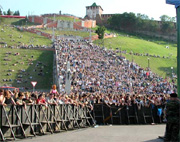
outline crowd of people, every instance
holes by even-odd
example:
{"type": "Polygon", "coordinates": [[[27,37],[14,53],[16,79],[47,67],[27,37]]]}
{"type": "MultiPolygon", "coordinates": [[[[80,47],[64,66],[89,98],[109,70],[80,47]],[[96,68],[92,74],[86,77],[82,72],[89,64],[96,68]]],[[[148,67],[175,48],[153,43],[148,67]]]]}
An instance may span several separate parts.
{"type": "Polygon", "coordinates": [[[124,102],[128,103],[138,99],[142,104],[151,103],[159,104],[163,104],[168,97],[171,92],[177,92],[177,87],[174,81],[171,81],[167,79],[164,79],[151,71],[152,70],[142,68],[135,63],[129,61],[122,57],[117,55],[118,51],[108,50],[95,45],[90,45],[85,42],[79,42],[64,40],[60,40],[62,41],[57,42],[59,73],[61,85],[62,86],[61,93],[66,95],[65,89],[65,85],[67,73],[67,63],[70,62],[71,79],[71,92],[75,94],[78,93],[81,95],[86,94],[91,94],[88,96],[98,96],[101,100],[105,100],[110,103],[121,104],[124,102]]]}
{"type": "MultiPolygon", "coordinates": [[[[108,50],[104,48],[91,44],[85,41],[61,40],[55,42],[54,46],[57,52],[58,75],[60,86],[60,91],[58,92],[55,85],[53,85],[51,90],[47,93],[39,92],[20,92],[16,90],[12,91],[0,89],[0,105],[6,106],[11,104],[12,105],[21,105],[26,109],[26,105],[32,105],[36,104],[43,105],[46,107],[49,105],[70,104],[77,106],[86,106],[93,110],[93,104],[104,103],[111,108],[111,105],[120,106],[132,106],[137,105],[138,109],[140,110],[142,106],[145,107],[152,107],[156,106],[162,110],[165,109],[165,104],[167,104],[170,99],[170,94],[177,92],[177,86],[174,80],[164,79],[151,71],[149,68],[144,69],[139,66],[135,63],[127,60],[123,57],[118,55],[119,50],[108,50]],[[66,82],[69,78],[71,85],[71,90],[69,95],[66,91],[66,82]],[[67,64],[70,64],[70,69],[68,70],[67,64]]],[[[159,112],[162,116],[163,111],[159,112]]],[[[38,63],[38,65],[42,63],[38,63]]]]}
{"type": "MultiPolygon", "coordinates": [[[[135,63],[127,60],[121,56],[118,56],[118,50],[108,50],[104,48],[91,44],[89,44],[85,41],[64,40],[60,40],[54,43],[58,54],[58,68],[59,66],[58,78],[60,78],[61,87],[60,92],[52,93],[53,92],[47,93],[26,93],[23,98],[23,104],[27,104],[25,100],[32,99],[32,103],[37,104],[40,102],[44,102],[41,104],[47,105],[49,99],[56,104],[66,104],[71,103],[77,105],[86,105],[93,106],[93,103],[105,103],[109,105],[115,104],[119,106],[123,105],[127,105],[138,104],[138,106],[150,106],[151,104],[160,106],[165,104],[169,97],[169,94],[173,92],[177,92],[177,87],[174,81],[167,80],[160,77],[147,68],[148,69],[143,69],[135,63]],[[65,84],[67,77],[68,75],[71,81],[71,93],[67,95],[65,88],[65,84]],[[70,74],[67,73],[67,63],[70,62],[70,74]],[[42,101],[37,101],[37,99],[44,100],[42,101]]],[[[17,104],[16,101],[23,93],[14,91],[15,92],[1,91],[2,93],[0,101],[1,104],[5,104],[7,96],[11,96],[13,104],[17,104]]]]}

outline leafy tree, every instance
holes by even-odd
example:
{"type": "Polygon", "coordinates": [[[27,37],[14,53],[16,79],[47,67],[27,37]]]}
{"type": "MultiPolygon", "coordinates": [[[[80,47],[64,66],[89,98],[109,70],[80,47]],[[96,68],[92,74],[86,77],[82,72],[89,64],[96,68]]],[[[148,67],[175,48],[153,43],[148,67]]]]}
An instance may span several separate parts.
{"type": "Polygon", "coordinates": [[[101,39],[105,38],[104,37],[104,35],[106,28],[103,26],[102,26],[98,27],[98,29],[96,31],[97,35],[98,33],[98,38],[101,39]]]}
{"type": "Polygon", "coordinates": [[[3,15],[7,15],[6,11],[3,11],[3,15]]]}
{"type": "Polygon", "coordinates": [[[170,17],[166,15],[163,15],[160,17],[161,21],[161,31],[164,33],[172,33],[170,32],[174,31],[175,28],[174,27],[175,18],[174,17],[170,17]]]}
{"type": "Polygon", "coordinates": [[[19,17],[20,15],[20,13],[18,9],[17,14],[19,17]]]}
{"type": "Polygon", "coordinates": [[[8,8],[7,15],[13,15],[13,12],[9,9],[8,8]]]}
{"type": "Polygon", "coordinates": [[[16,10],[13,15],[17,15],[16,10]]]}
{"type": "Polygon", "coordinates": [[[20,15],[19,10],[17,11],[15,11],[13,15],[18,15],[19,16],[20,15]]]}
{"type": "Polygon", "coordinates": [[[0,10],[0,15],[3,15],[3,13],[1,9],[0,10]]]}
{"type": "Polygon", "coordinates": [[[10,9],[8,9],[7,14],[7,15],[11,15],[11,13],[10,9]]]}
{"type": "Polygon", "coordinates": [[[17,11],[15,11],[13,15],[18,15],[19,16],[20,15],[19,10],[17,11]]]}

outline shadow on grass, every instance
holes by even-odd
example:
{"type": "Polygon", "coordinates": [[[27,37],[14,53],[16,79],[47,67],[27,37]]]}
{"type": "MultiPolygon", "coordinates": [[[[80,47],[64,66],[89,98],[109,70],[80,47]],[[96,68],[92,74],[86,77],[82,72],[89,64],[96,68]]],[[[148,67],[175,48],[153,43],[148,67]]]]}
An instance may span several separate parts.
{"type": "Polygon", "coordinates": [[[26,90],[32,89],[31,81],[37,81],[36,89],[50,89],[52,85],[53,81],[53,53],[55,52],[51,51],[41,50],[42,51],[36,50],[33,51],[36,52],[41,52],[40,56],[37,58],[33,57],[37,55],[30,55],[30,58],[28,55],[28,60],[24,61],[25,64],[32,63],[32,64],[28,66],[28,68],[23,71],[19,70],[12,84],[12,86],[16,87],[23,88],[26,90]],[[17,80],[22,80],[21,83],[17,83],[17,80]],[[21,77],[22,75],[22,79],[21,77]],[[31,60],[33,61],[30,61],[31,60]]]}
{"type": "Polygon", "coordinates": [[[175,73],[177,76],[177,67],[173,67],[173,68],[172,70],[170,65],[169,67],[159,67],[158,69],[164,72],[165,76],[170,77],[172,77],[172,73],[175,73]]]}
{"type": "Polygon", "coordinates": [[[28,21],[28,19],[21,19],[21,20],[14,22],[11,23],[11,25],[25,26],[39,25],[40,24],[36,24],[28,21]]]}

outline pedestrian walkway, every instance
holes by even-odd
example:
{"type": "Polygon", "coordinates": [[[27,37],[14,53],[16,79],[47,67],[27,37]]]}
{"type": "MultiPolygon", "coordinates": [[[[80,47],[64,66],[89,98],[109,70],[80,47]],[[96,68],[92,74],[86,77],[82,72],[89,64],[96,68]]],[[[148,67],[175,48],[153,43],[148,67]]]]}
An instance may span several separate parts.
{"type": "Polygon", "coordinates": [[[158,136],[163,136],[164,134],[165,129],[165,125],[127,125],[121,126],[123,125],[119,126],[97,126],[94,128],[83,129],[66,132],[64,132],[56,134],[41,136],[31,139],[21,140],[24,142],[72,142],[163,142],[163,140],[159,139],[158,140],[158,136]]]}

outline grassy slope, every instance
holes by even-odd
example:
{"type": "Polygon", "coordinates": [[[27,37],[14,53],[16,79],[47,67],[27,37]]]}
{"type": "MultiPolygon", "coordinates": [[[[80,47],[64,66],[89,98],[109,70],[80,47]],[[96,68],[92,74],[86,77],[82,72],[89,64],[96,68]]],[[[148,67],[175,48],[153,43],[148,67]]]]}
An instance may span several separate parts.
{"type": "MultiPolygon", "coordinates": [[[[65,35],[63,34],[70,35],[79,36],[84,37],[88,37],[89,36],[89,32],[75,31],[55,31],[55,35],[65,35]]],[[[47,33],[48,33],[52,34],[52,30],[46,29],[47,30],[43,29],[38,29],[47,33]]],[[[97,34],[95,34],[95,33],[91,33],[92,36],[97,34]]]]}
{"type": "MultiPolygon", "coordinates": [[[[68,17],[63,17],[59,16],[57,17],[56,15],[55,19],[57,20],[70,21],[74,21],[74,18],[68,17]]],[[[75,22],[80,21],[80,19],[75,19],[75,22]]],[[[54,20],[54,17],[48,17],[53,20],[54,20]]]]}
{"type": "MultiPolygon", "coordinates": [[[[104,44],[105,42],[105,47],[109,48],[113,48],[113,49],[117,48],[121,48],[121,50],[127,50],[127,53],[131,52],[131,51],[135,53],[141,53],[143,54],[148,53],[152,55],[159,55],[162,57],[160,58],[151,57],[143,56],[133,56],[134,62],[135,62],[142,67],[145,68],[148,66],[148,58],[150,58],[150,67],[152,71],[164,77],[170,73],[171,73],[171,67],[174,67],[174,71],[176,72],[177,66],[176,55],[177,57],[177,48],[175,44],[170,44],[169,45],[170,49],[166,49],[165,46],[169,44],[161,41],[152,42],[137,38],[138,37],[129,37],[121,35],[117,37],[109,39],[105,39],[104,44]],[[169,56],[169,54],[172,54],[172,57],[169,59],[163,59],[162,56],[166,56],[165,57],[169,56]],[[160,43],[161,42],[161,44],[156,44],[159,43],[160,43]]],[[[128,59],[131,61],[132,61],[132,55],[126,54],[122,54],[128,59]]],[[[95,43],[99,43],[98,39],[95,43]]]]}
{"type": "Polygon", "coordinates": [[[49,40],[49,39],[42,36],[37,35],[32,33],[20,31],[15,28],[11,27],[10,26],[10,25],[14,23],[14,24],[21,23],[22,21],[18,19],[14,18],[9,18],[8,20],[6,17],[0,25],[0,29],[4,29],[5,32],[0,31],[0,36],[1,40],[0,41],[5,42],[9,45],[19,45],[18,41],[19,42],[26,44],[41,45],[51,45],[51,40],[49,40]],[[7,35],[13,35],[13,37],[11,38],[7,35]],[[18,37],[21,35],[23,35],[23,37],[21,38],[18,37]],[[32,36],[35,39],[33,40],[32,41],[32,36]],[[16,41],[9,41],[13,39],[16,41]],[[4,25],[8,25],[8,26],[4,26],[4,25]],[[3,38],[5,39],[2,39],[3,38]]]}
{"type": "MultiPolygon", "coordinates": [[[[51,85],[53,80],[52,76],[53,72],[53,53],[52,51],[48,51],[32,50],[18,49],[0,48],[0,85],[6,84],[10,85],[17,87],[28,87],[32,88],[32,85],[29,83],[33,80],[33,81],[37,81],[38,83],[36,87],[38,89],[49,89],[51,85]],[[45,77],[38,76],[36,72],[33,72],[33,69],[37,69],[35,66],[37,62],[38,61],[40,61],[48,66],[44,68],[45,77]],[[20,73],[19,70],[21,69],[25,69],[26,73],[30,73],[30,76],[22,75],[24,79],[27,79],[28,83],[17,84],[15,80],[20,73]],[[3,60],[7,54],[4,53],[9,52],[15,53],[19,52],[21,56],[17,56],[9,55],[7,58],[11,59],[11,61],[5,61],[3,60]],[[32,54],[34,57],[33,65],[28,65],[28,58],[31,58],[32,54]],[[7,76],[7,70],[9,69],[13,69],[16,71],[12,72],[12,76],[7,76]],[[10,78],[14,80],[11,82],[2,82],[2,79],[10,79],[10,78]],[[11,65],[13,64],[19,61],[16,66],[11,65]],[[28,79],[31,75],[34,79],[28,79]],[[4,63],[8,63],[8,65],[4,65],[4,63]],[[22,63],[24,61],[24,65],[20,63],[22,63]],[[27,57],[23,56],[27,55],[27,57]]],[[[14,18],[3,18],[3,19],[0,24],[0,29],[4,28],[5,33],[0,31],[0,40],[1,42],[5,42],[9,45],[16,45],[20,44],[17,42],[21,42],[28,45],[30,44],[39,45],[51,45],[52,41],[48,39],[42,36],[41,36],[27,32],[23,32],[18,30],[15,28],[10,27],[10,25],[26,25],[25,21],[21,19],[21,20],[14,18]],[[7,36],[11,34],[14,36],[11,39],[9,36],[7,36]],[[20,35],[23,35],[23,38],[19,38],[20,35]],[[13,42],[9,40],[14,39],[16,40],[13,42]],[[31,40],[33,36],[34,40],[31,40]]],[[[33,25],[33,23],[27,22],[27,25],[33,25]]]]}
{"type": "Polygon", "coordinates": [[[53,63],[53,52],[51,51],[30,50],[24,49],[14,49],[4,48],[0,48],[0,84],[2,85],[6,83],[8,84],[12,84],[12,86],[19,87],[32,87],[30,83],[32,81],[37,81],[38,83],[36,87],[37,88],[41,89],[44,88],[50,88],[50,87],[52,83],[53,63]],[[37,69],[39,72],[39,68],[35,67],[38,61],[39,61],[47,65],[48,66],[43,69],[46,77],[39,76],[37,75],[38,73],[33,71],[33,69],[37,69]],[[27,79],[28,82],[27,83],[17,84],[15,80],[19,74],[22,74],[23,75],[23,79],[27,79]],[[19,53],[21,54],[19,56],[9,55],[6,58],[6,52],[19,53]],[[12,72],[12,76],[7,76],[7,71],[8,69],[12,69],[16,71],[12,72]],[[32,54],[34,56],[33,59],[33,65],[28,65],[29,62],[28,59],[31,59],[32,54]],[[2,82],[2,79],[11,79],[9,78],[13,79],[13,82],[2,82]],[[22,69],[24,69],[27,71],[24,73],[29,73],[31,75],[26,75],[23,73],[20,73],[20,71],[18,71],[22,69]],[[12,60],[10,61],[5,61],[2,59],[7,58],[12,60]],[[11,65],[16,63],[18,65],[14,66],[13,65],[11,65]],[[31,79],[29,79],[30,76],[34,77],[31,79]],[[4,63],[8,63],[8,65],[4,65],[4,63]],[[22,64],[20,63],[24,62],[24,64],[22,64]],[[27,57],[24,56],[27,55],[27,57]],[[19,63],[16,62],[20,61],[19,62],[19,63]]]}

